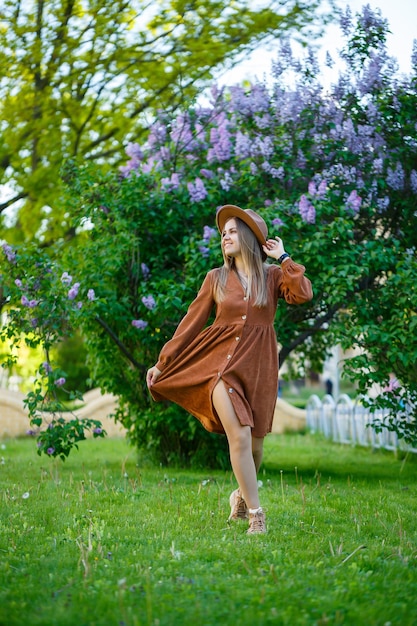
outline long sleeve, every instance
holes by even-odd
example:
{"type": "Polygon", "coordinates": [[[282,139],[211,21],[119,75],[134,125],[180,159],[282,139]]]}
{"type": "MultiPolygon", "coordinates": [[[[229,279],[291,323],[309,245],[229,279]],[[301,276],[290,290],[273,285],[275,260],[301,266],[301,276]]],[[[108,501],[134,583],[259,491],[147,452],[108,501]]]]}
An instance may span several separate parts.
{"type": "Polygon", "coordinates": [[[212,283],[213,270],[207,274],[199,291],[195,299],[190,305],[186,314],[179,324],[172,338],[165,344],[160,353],[156,367],[162,372],[168,364],[199,334],[206,324],[215,303],[213,298],[212,283]]]}
{"type": "Polygon", "coordinates": [[[313,293],[311,282],[305,275],[305,266],[296,263],[291,259],[287,259],[281,266],[281,281],[279,286],[280,292],[280,296],[284,298],[288,304],[301,304],[312,299],[313,293]]]}

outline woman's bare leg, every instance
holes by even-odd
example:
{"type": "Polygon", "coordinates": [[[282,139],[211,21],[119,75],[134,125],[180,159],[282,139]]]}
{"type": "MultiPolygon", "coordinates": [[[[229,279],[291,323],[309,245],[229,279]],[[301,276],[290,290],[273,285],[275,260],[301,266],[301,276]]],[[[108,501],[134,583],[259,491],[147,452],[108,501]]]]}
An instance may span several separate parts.
{"type": "Polygon", "coordinates": [[[263,448],[264,438],[258,438],[252,436],[252,452],[257,474],[262,463],[263,453],[263,448]]]}
{"type": "Polygon", "coordinates": [[[257,470],[252,452],[252,443],[251,430],[249,426],[242,426],[237,417],[228,393],[222,380],[220,380],[217,384],[213,392],[213,404],[223,426],[228,440],[230,456],[232,468],[234,473],[243,497],[247,505],[251,509],[258,509],[260,505],[259,500],[257,478],[256,474],[257,470]]]}

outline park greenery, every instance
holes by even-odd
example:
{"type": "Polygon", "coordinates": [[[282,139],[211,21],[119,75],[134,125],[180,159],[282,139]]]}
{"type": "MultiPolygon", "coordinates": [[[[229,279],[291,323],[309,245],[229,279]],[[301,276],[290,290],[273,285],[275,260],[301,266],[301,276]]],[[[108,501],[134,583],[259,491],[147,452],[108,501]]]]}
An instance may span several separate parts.
{"type": "MultiPolygon", "coordinates": [[[[411,443],[416,443],[417,369],[416,205],[417,187],[417,54],[414,50],[412,76],[399,76],[385,46],[389,26],[379,12],[366,7],[354,17],[347,8],[341,17],[343,69],[330,89],[320,85],[320,70],[312,48],[300,58],[294,57],[289,40],[282,40],[281,51],[273,65],[271,85],[260,83],[212,90],[205,100],[197,99],[172,113],[169,107],[160,108],[143,140],[127,142],[127,162],[116,170],[88,160],[67,159],[60,171],[66,190],[60,197],[60,206],[75,237],[70,247],[63,237],[44,247],[40,241],[17,245],[3,243],[2,279],[7,318],[1,333],[11,347],[10,367],[20,342],[43,347],[45,355],[27,401],[40,452],[65,458],[74,443],[85,437],[82,423],[60,421],[56,390],[65,388],[65,373],[50,360],[54,345],[77,330],[85,339],[91,378],[97,386],[118,396],[121,405],[115,417],[125,425],[133,444],[157,453],[162,462],[219,463],[225,454],[224,439],[204,433],[197,421],[173,406],[151,403],[143,376],[187,309],[208,269],[221,263],[218,235],[214,227],[216,207],[228,203],[258,210],[268,223],[271,237],[279,233],[294,260],[305,264],[315,292],[313,302],[297,307],[279,306],[276,318],[281,363],[289,363],[294,371],[319,370],[334,345],[356,352],[344,361],[344,372],[362,394],[375,387],[385,388],[393,371],[401,384],[366,401],[390,411],[387,426],[411,443]],[[44,408],[50,409],[50,428],[37,430],[45,424],[44,408]]],[[[84,425],[101,438],[101,425],[89,422],[84,425]]]]}
{"type": "Polygon", "coordinates": [[[235,484],[231,471],[201,471],[149,465],[123,440],[89,440],[63,464],[36,456],[28,439],[8,441],[0,448],[0,473],[2,486],[0,540],[2,566],[0,570],[0,623],[9,626],[56,624],[60,626],[118,624],[129,626],[180,626],[184,624],[253,626],[383,625],[412,626],[417,623],[416,584],[417,531],[415,521],[416,459],[397,460],[392,453],[339,446],[312,435],[268,436],[260,492],[268,517],[268,534],[248,538],[245,523],[228,524],[228,497],[235,484]]]}
{"type": "Polygon", "coordinates": [[[10,234],[14,241],[32,240],[40,230],[46,246],[61,237],[70,240],[74,234],[71,217],[67,215],[59,198],[61,190],[59,171],[63,159],[71,158],[115,166],[121,160],[126,143],[144,137],[158,109],[172,111],[192,100],[213,76],[218,67],[230,68],[247,52],[287,32],[304,40],[321,29],[313,27],[313,18],[317,15],[319,0],[271,0],[267,3],[238,0],[231,3],[224,0],[164,0],[154,3],[143,0],[0,0],[0,185],[7,183],[10,189],[8,197],[0,201],[0,214],[13,207],[18,213],[17,227],[10,234]]]}

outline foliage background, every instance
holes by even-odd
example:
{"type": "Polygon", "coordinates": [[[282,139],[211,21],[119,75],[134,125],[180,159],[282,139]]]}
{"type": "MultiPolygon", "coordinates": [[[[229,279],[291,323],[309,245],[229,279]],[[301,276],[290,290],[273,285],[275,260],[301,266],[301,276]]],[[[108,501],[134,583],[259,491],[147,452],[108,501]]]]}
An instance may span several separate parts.
{"type": "MultiPolygon", "coordinates": [[[[159,111],[144,142],[127,144],[128,161],[119,171],[67,159],[61,174],[68,191],[60,198],[76,238],[70,247],[61,239],[42,257],[38,248],[2,246],[8,263],[3,285],[10,305],[9,320],[2,334],[19,343],[22,331],[26,331],[26,342],[44,344],[47,358],[54,343],[77,327],[86,338],[91,381],[121,398],[118,414],[134,443],[160,455],[160,460],[190,462],[198,449],[207,462],[218,459],[212,442],[191,417],[174,408],[151,404],[144,380],[145,369],[155,362],[161,346],[170,337],[200,285],[206,271],[221,262],[215,224],[215,208],[227,202],[254,208],[266,218],[272,236],[279,233],[294,259],[305,264],[316,294],[312,303],[298,307],[279,306],[276,319],[281,362],[290,359],[295,367],[319,369],[334,344],[357,351],[345,364],[345,371],[361,392],[387,384],[392,371],[400,378],[401,387],[378,395],[373,404],[391,409],[388,425],[412,443],[416,437],[417,378],[415,197],[417,193],[416,90],[417,51],[413,58],[413,75],[400,79],[386,51],[387,22],[367,6],[354,19],[348,9],[340,18],[345,45],[340,54],[346,66],[329,92],[320,85],[319,69],[311,48],[302,59],[294,58],[289,41],[283,40],[280,55],[273,67],[273,87],[257,84],[221,90],[213,86],[210,102],[192,104],[178,112],[159,111]]],[[[57,384],[63,377],[59,369],[48,372],[42,366],[38,396],[32,399],[33,415],[56,391],[57,384]]],[[[221,457],[225,440],[215,438],[221,457]]]]}

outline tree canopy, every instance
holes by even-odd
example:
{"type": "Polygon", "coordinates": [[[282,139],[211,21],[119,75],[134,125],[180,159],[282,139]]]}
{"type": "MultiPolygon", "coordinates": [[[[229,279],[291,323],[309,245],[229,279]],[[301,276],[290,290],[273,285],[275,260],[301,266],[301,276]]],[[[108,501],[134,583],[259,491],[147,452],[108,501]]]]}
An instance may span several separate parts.
{"type": "MultiPolygon", "coordinates": [[[[144,141],[127,145],[128,161],[118,172],[68,161],[63,173],[68,189],[65,206],[78,238],[78,245],[63,255],[58,245],[56,264],[36,248],[2,246],[7,263],[3,281],[9,300],[9,322],[2,331],[18,343],[24,330],[29,340],[49,347],[72,327],[80,328],[88,341],[92,374],[97,384],[121,397],[120,418],[138,445],[163,447],[163,437],[188,438],[189,450],[195,450],[195,420],[169,420],[165,409],[151,404],[144,382],[144,370],[155,362],[161,345],[170,337],[209,268],[222,263],[214,218],[217,207],[228,202],[259,211],[268,223],[271,235],[280,234],[291,257],[305,264],[315,292],[313,302],[297,307],[279,306],[276,321],[281,363],[290,357],[298,367],[319,370],[331,348],[337,344],[357,352],[344,363],[344,371],[363,393],[378,384],[381,391],[372,406],[390,409],[390,426],[412,443],[416,441],[417,371],[417,275],[415,213],[417,186],[415,127],[417,123],[417,49],[413,58],[413,75],[399,78],[386,51],[387,22],[367,6],[354,20],[348,9],[340,21],[346,43],[340,54],[346,66],[330,90],[322,88],[317,63],[312,50],[301,59],[294,57],[289,42],[283,42],[281,53],[273,67],[273,84],[212,90],[211,103],[187,107],[174,114],[160,111],[144,141]],[[382,392],[392,372],[400,379],[400,388],[382,392]]],[[[46,360],[39,370],[38,395],[32,396],[34,414],[64,375],[46,360]]],[[[41,434],[44,450],[50,443],[51,431],[41,434]]]]}
{"type": "Polygon", "coordinates": [[[251,52],[262,41],[292,30],[299,36],[310,23],[319,3],[289,0],[275,0],[254,10],[249,0],[230,3],[223,0],[163,0],[157,3],[139,0],[0,0],[0,184],[6,184],[13,190],[9,198],[0,202],[0,214],[12,205],[18,208],[17,228],[8,236],[16,241],[38,237],[46,244],[60,236],[70,237],[74,234],[60,202],[59,170],[64,159],[75,158],[90,162],[113,163],[120,161],[126,141],[138,140],[149,126],[157,109],[171,111],[193,99],[212,77],[214,68],[232,65],[243,51],[251,52]]]}

